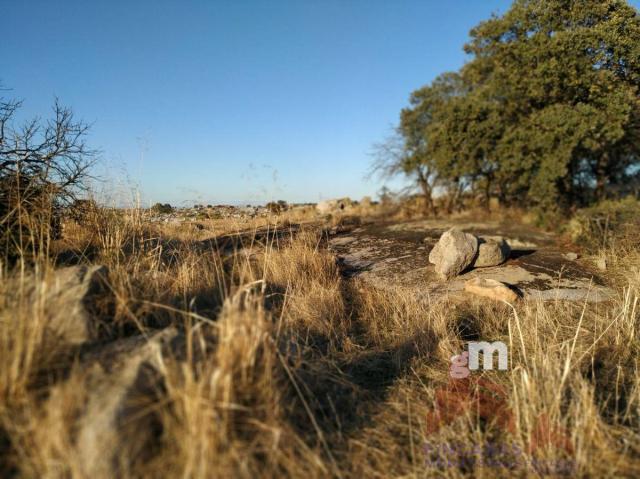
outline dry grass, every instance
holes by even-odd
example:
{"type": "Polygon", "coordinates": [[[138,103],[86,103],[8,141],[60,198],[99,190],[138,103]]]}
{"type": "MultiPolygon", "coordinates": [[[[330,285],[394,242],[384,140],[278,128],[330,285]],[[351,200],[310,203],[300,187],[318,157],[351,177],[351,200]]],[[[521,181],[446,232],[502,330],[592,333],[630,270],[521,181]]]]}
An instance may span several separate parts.
{"type": "MultiPolygon", "coordinates": [[[[607,304],[525,303],[513,307],[476,300],[427,304],[402,293],[376,291],[362,282],[343,280],[318,228],[309,225],[292,239],[268,235],[223,254],[206,238],[247,228],[247,224],[219,224],[204,231],[173,231],[170,226],[148,224],[140,213],[100,210],[88,226],[65,229],[65,240],[57,245],[57,259],[107,264],[115,299],[104,334],[110,341],[172,325],[185,337],[185,351],[163,351],[158,367],[160,388],[140,399],[143,412],[128,426],[124,444],[117,444],[120,475],[139,477],[494,477],[568,475],[579,477],[621,476],[636,477],[640,472],[640,348],[638,338],[640,255],[633,249],[623,252],[604,251],[619,295],[607,304]],[[509,344],[510,370],[485,373],[465,390],[450,386],[449,359],[473,339],[502,340],[509,344]],[[153,428],[153,440],[135,454],[136,429],[153,428]],[[485,383],[497,386],[490,398],[477,392],[485,383]]],[[[47,338],[46,315],[28,288],[34,273],[44,286],[56,257],[40,263],[33,273],[4,272],[0,300],[0,475],[32,477],[87,477],[87,463],[76,433],[95,377],[74,352],[47,338]]],[[[257,231],[273,221],[248,226],[257,231]]]]}

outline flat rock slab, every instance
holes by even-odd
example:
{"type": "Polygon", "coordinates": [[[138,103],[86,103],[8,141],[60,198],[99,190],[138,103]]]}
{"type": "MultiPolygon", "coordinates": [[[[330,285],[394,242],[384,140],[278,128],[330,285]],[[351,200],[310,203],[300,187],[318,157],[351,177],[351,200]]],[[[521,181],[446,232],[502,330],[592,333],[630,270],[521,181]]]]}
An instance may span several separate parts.
{"type": "Polygon", "coordinates": [[[430,300],[453,294],[464,294],[464,282],[477,277],[500,281],[510,286],[525,299],[586,301],[596,302],[610,299],[613,293],[588,262],[567,260],[554,236],[531,227],[519,225],[483,222],[421,220],[403,223],[371,223],[332,237],[329,241],[329,247],[337,256],[345,276],[361,278],[377,287],[388,289],[407,289],[430,300]],[[455,225],[466,232],[482,236],[503,236],[512,248],[509,259],[501,266],[471,269],[448,281],[441,280],[428,260],[429,253],[443,232],[455,225]]]}

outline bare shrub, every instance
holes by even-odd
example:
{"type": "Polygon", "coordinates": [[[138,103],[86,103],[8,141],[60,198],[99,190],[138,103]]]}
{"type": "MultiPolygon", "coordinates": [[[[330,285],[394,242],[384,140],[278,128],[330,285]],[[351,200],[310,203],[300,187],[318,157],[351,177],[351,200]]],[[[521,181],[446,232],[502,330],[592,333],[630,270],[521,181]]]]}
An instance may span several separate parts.
{"type": "Polygon", "coordinates": [[[46,256],[51,238],[58,236],[60,208],[73,202],[77,195],[84,188],[83,184],[96,153],[89,149],[84,141],[89,127],[83,123],[76,121],[72,111],[56,102],[53,109],[53,118],[45,122],[36,118],[19,127],[14,123],[14,116],[22,103],[0,98],[0,246],[5,264],[42,254],[46,256]]]}

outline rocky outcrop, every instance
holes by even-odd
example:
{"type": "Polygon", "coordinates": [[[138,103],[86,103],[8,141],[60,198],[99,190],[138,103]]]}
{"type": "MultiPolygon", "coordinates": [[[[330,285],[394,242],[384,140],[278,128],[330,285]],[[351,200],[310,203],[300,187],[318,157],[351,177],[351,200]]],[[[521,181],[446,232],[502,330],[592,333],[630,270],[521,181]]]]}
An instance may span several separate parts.
{"type": "Polygon", "coordinates": [[[518,299],[518,295],[505,284],[496,280],[485,278],[475,278],[466,282],[464,286],[464,290],[473,294],[490,299],[512,303],[518,299]]]}
{"type": "Polygon", "coordinates": [[[435,269],[438,274],[445,279],[449,279],[459,274],[472,264],[478,252],[478,239],[474,236],[464,232],[456,228],[452,228],[443,233],[439,240],[429,254],[429,261],[435,265],[435,269]]]}
{"type": "Polygon", "coordinates": [[[503,237],[479,237],[478,240],[479,244],[478,249],[478,254],[472,264],[472,267],[488,267],[500,265],[508,259],[511,251],[510,247],[503,237]]]}
{"type": "MultiPolygon", "coordinates": [[[[582,261],[570,261],[563,255],[566,251],[553,234],[541,231],[529,226],[510,223],[423,220],[382,224],[373,222],[366,223],[346,234],[340,234],[330,238],[328,248],[337,255],[338,264],[343,275],[350,278],[357,278],[377,288],[392,291],[401,290],[429,302],[447,298],[466,299],[470,294],[464,291],[464,282],[476,277],[496,280],[514,288],[525,301],[555,301],[560,300],[594,302],[608,301],[614,294],[595,266],[582,261]],[[473,231],[483,238],[505,238],[512,250],[507,262],[495,267],[467,268],[461,275],[442,282],[434,267],[424,259],[440,239],[443,233],[453,227],[466,231],[473,231]]],[[[601,268],[606,268],[603,260],[601,268]]]]}
{"type": "MultiPolygon", "coordinates": [[[[149,405],[155,394],[162,389],[163,351],[173,347],[172,342],[180,337],[174,327],[156,333],[123,339],[110,344],[86,357],[81,376],[85,384],[82,390],[86,392],[85,404],[74,423],[73,445],[76,457],[80,460],[79,468],[83,477],[105,478],[110,477],[122,477],[122,468],[144,456],[145,450],[153,439],[154,423],[158,421],[149,405]]],[[[49,399],[49,409],[53,414],[62,407],[60,402],[65,400],[65,384],[54,388],[49,399]]]]}

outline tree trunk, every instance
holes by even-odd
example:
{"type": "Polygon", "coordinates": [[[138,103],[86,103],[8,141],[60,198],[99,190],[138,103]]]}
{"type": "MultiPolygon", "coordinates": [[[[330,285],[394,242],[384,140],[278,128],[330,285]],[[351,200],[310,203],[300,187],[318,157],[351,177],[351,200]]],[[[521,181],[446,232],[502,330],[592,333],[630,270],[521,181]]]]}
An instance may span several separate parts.
{"type": "Polygon", "coordinates": [[[452,214],[454,211],[454,209],[461,210],[460,204],[461,192],[461,187],[460,182],[456,180],[448,189],[446,211],[448,215],[452,214]]]}
{"type": "Polygon", "coordinates": [[[487,175],[484,196],[484,207],[487,212],[491,211],[490,210],[490,199],[491,191],[492,179],[488,176],[487,175]]]}
{"type": "Polygon", "coordinates": [[[424,198],[424,205],[426,215],[435,214],[435,207],[433,202],[432,193],[432,188],[428,181],[427,176],[419,167],[417,170],[417,180],[420,187],[422,191],[424,198]]]}
{"type": "Polygon", "coordinates": [[[596,186],[595,195],[597,200],[599,201],[604,199],[606,191],[605,189],[607,180],[607,168],[609,161],[609,154],[605,152],[598,159],[596,165],[596,169],[595,173],[596,177],[596,186]]]}
{"type": "Polygon", "coordinates": [[[487,212],[491,211],[491,187],[493,184],[493,174],[485,174],[485,181],[482,201],[482,205],[487,212]]]}

